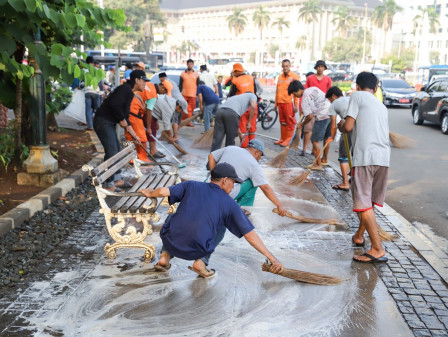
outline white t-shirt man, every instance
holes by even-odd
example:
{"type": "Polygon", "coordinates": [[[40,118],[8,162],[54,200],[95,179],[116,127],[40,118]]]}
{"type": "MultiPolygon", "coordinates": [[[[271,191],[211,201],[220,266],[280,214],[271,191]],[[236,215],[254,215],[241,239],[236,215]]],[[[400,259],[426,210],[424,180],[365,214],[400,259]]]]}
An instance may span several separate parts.
{"type": "Polygon", "coordinates": [[[326,99],[325,94],[323,91],[316,87],[311,87],[304,90],[302,98],[302,108],[304,116],[307,116],[311,114],[315,117],[317,121],[325,120],[329,118],[328,114],[329,112],[330,102],[326,99]]]}
{"type": "Polygon", "coordinates": [[[211,74],[207,71],[203,71],[199,76],[200,81],[203,81],[205,85],[215,91],[215,85],[217,85],[217,80],[214,75],[211,74]]]}
{"type": "Polygon", "coordinates": [[[356,91],[351,95],[346,115],[355,119],[354,127],[352,131],[353,167],[360,166],[367,166],[374,165],[388,167],[390,166],[390,152],[389,137],[388,110],[372,93],[365,91],[356,91]]]}
{"type": "MultiPolygon", "coordinates": [[[[252,154],[246,149],[235,146],[227,146],[211,153],[218,164],[226,162],[234,167],[238,177],[244,181],[251,178],[254,188],[263,185],[268,184],[261,167],[252,154]]],[[[238,196],[241,186],[240,184],[235,183],[234,188],[230,194],[230,196],[234,199],[238,196]]]]}

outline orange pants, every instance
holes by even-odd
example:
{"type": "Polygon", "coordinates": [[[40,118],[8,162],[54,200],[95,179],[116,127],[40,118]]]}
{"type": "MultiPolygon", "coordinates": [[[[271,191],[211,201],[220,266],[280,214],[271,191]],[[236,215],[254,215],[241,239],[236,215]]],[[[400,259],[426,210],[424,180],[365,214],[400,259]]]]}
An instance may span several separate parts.
{"type": "Polygon", "coordinates": [[[258,110],[256,105],[255,110],[255,112],[252,120],[250,130],[248,131],[246,127],[249,119],[249,111],[250,107],[241,117],[239,123],[239,127],[242,133],[244,134],[248,132],[250,133],[245,137],[245,138],[241,146],[242,148],[246,148],[247,147],[250,140],[255,139],[255,133],[257,129],[257,112],[258,110]]]}
{"type": "Polygon", "coordinates": [[[188,116],[186,116],[183,112],[182,115],[182,120],[183,120],[189,117],[193,116],[193,111],[196,107],[196,97],[191,97],[183,96],[187,102],[188,104],[188,109],[187,107],[188,112],[188,116]]]}
{"type": "Polygon", "coordinates": [[[292,103],[278,103],[278,107],[280,124],[286,126],[287,131],[288,130],[295,130],[295,129],[297,122],[295,118],[295,115],[292,103]]]}
{"type": "MultiPolygon", "coordinates": [[[[143,120],[131,115],[130,114],[129,119],[129,120],[134,131],[139,138],[143,146],[146,148],[147,142],[147,138],[146,131],[143,120]]],[[[138,158],[143,161],[148,161],[148,157],[146,151],[141,147],[137,145],[136,147],[138,158]]],[[[133,139],[131,135],[127,132],[125,132],[125,135],[126,139],[132,141],[133,139]]]]}

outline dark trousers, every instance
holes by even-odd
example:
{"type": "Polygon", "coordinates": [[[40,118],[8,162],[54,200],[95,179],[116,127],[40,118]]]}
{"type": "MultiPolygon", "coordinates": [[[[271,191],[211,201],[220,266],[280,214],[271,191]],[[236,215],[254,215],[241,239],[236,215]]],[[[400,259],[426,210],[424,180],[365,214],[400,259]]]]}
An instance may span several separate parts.
{"type": "Polygon", "coordinates": [[[236,112],[231,109],[225,108],[219,108],[216,113],[215,123],[214,128],[213,137],[213,141],[211,149],[212,152],[220,148],[221,148],[224,137],[226,138],[225,144],[226,148],[228,146],[235,145],[235,139],[238,135],[238,131],[239,123],[240,116],[236,112]]]}
{"type": "MultiPolygon", "coordinates": [[[[95,116],[93,122],[94,129],[104,148],[105,152],[104,161],[112,157],[120,151],[121,149],[120,143],[116,131],[116,123],[110,121],[99,116],[95,116]]],[[[113,182],[121,179],[120,170],[106,180],[105,187],[112,187],[114,186],[113,182]]]]}

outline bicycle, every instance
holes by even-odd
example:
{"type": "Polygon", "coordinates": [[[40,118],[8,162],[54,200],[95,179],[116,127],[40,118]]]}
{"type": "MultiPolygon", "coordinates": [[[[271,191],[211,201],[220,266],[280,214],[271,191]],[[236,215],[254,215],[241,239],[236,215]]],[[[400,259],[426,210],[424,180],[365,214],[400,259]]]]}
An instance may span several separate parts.
{"type": "Polygon", "coordinates": [[[261,122],[262,127],[265,131],[266,130],[270,129],[275,123],[278,117],[278,113],[277,109],[274,108],[274,104],[275,104],[274,100],[260,99],[259,98],[258,107],[258,111],[257,122],[261,122]]]}

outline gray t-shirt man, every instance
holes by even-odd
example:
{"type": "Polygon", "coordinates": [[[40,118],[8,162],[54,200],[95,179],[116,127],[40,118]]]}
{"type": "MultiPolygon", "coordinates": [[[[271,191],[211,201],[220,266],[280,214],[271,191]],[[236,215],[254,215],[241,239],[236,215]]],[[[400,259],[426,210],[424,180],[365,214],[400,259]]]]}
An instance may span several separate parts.
{"type": "Polygon", "coordinates": [[[388,167],[390,166],[390,152],[389,137],[388,110],[372,93],[365,91],[356,91],[351,95],[346,115],[356,120],[351,136],[352,138],[353,166],[367,166],[374,165],[388,167]]]}
{"type": "MultiPolygon", "coordinates": [[[[254,188],[263,185],[268,184],[260,165],[251,153],[246,149],[235,146],[227,146],[227,147],[214,151],[211,153],[217,162],[222,163],[226,162],[230,164],[234,167],[238,177],[244,181],[251,178],[254,188]]],[[[240,191],[240,184],[235,183],[234,188],[230,194],[233,199],[237,197],[240,191]]]]}
{"type": "Polygon", "coordinates": [[[334,116],[339,115],[341,119],[345,119],[347,110],[349,105],[350,97],[341,97],[332,102],[329,109],[329,116],[334,116]]]}
{"type": "Polygon", "coordinates": [[[225,108],[233,110],[235,112],[241,117],[248,109],[252,100],[256,102],[257,98],[255,94],[251,93],[244,93],[244,94],[233,96],[229,98],[226,102],[222,104],[220,108],[225,108]]]}

